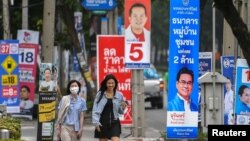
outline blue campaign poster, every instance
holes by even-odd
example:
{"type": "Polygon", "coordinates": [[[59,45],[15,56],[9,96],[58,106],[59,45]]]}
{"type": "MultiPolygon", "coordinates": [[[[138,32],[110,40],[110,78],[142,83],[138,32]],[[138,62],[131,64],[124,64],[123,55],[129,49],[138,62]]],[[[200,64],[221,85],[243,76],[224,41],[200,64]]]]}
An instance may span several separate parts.
{"type": "Polygon", "coordinates": [[[236,94],[235,103],[236,124],[239,125],[249,125],[250,117],[250,69],[247,63],[246,59],[237,59],[236,69],[236,73],[235,90],[236,94]]]}
{"type": "Polygon", "coordinates": [[[1,62],[0,71],[0,82],[1,80],[0,87],[0,104],[8,106],[7,107],[7,113],[18,113],[20,112],[19,103],[20,102],[19,97],[19,67],[18,63],[19,53],[19,41],[17,40],[0,40],[0,64],[1,62]]]}
{"type": "Polygon", "coordinates": [[[199,53],[200,15],[199,0],[186,1],[182,0],[170,0],[170,9],[169,50],[170,55],[169,58],[169,80],[168,84],[169,90],[168,97],[167,114],[166,137],[169,139],[174,138],[176,139],[181,138],[185,138],[189,139],[193,138],[197,138],[198,134],[198,88],[199,66],[198,61],[199,53]]]}
{"type": "Polygon", "coordinates": [[[235,60],[234,56],[221,56],[221,69],[222,75],[226,77],[226,78],[230,80],[230,82],[226,83],[224,87],[224,123],[225,125],[234,124],[233,117],[232,113],[233,115],[234,101],[234,97],[235,93],[234,88],[234,82],[235,78],[234,78],[235,60]]]}

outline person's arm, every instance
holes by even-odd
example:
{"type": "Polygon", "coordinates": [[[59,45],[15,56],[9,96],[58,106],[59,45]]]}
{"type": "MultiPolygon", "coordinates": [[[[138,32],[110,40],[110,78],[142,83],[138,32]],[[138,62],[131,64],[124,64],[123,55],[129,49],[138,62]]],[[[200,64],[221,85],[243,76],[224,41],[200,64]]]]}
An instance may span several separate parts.
{"type": "Polygon", "coordinates": [[[119,114],[124,114],[124,110],[125,110],[127,106],[127,103],[124,99],[124,97],[121,93],[121,103],[120,107],[118,111],[119,114]]]}
{"type": "Polygon", "coordinates": [[[98,97],[100,96],[97,95],[94,101],[94,104],[92,110],[92,122],[94,125],[95,126],[99,126],[100,124],[99,120],[100,118],[100,113],[99,115],[97,111],[97,107],[98,103],[97,105],[98,97]]]}
{"type": "Polygon", "coordinates": [[[80,114],[80,129],[77,134],[77,138],[80,139],[82,135],[83,131],[84,115],[84,114],[83,110],[80,114]]]}
{"type": "Polygon", "coordinates": [[[61,124],[58,124],[56,128],[56,134],[57,132],[56,136],[57,134],[57,139],[60,140],[61,140],[61,124]]]}
{"type": "Polygon", "coordinates": [[[96,112],[99,110],[97,109],[98,105],[97,107],[98,103],[97,102],[99,98],[101,93],[98,93],[95,98],[94,103],[92,110],[92,122],[95,127],[97,130],[98,131],[100,131],[100,126],[102,126],[99,120],[100,120],[100,113],[96,112]]]}

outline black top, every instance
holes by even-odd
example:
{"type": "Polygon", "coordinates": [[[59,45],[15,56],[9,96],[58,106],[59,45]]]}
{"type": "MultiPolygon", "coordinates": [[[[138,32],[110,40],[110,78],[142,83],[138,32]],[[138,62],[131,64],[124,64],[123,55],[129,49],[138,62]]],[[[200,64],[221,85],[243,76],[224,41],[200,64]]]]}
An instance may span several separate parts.
{"type": "Polygon", "coordinates": [[[107,99],[107,102],[102,112],[100,121],[105,123],[112,124],[110,123],[114,120],[113,105],[112,99],[107,99]]]}

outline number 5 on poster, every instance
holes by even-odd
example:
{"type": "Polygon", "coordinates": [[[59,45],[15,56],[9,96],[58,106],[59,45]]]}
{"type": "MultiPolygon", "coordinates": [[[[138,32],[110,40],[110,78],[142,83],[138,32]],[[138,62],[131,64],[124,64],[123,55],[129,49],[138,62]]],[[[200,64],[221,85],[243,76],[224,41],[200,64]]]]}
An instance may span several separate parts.
{"type": "Polygon", "coordinates": [[[148,47],[145,42],[131,42],[133,43],[128,43],[126,44],[125,55],[125,59],[127,63],[136,63],[147,62],[147,61],[149,58],[149,52],[148,47]]]}

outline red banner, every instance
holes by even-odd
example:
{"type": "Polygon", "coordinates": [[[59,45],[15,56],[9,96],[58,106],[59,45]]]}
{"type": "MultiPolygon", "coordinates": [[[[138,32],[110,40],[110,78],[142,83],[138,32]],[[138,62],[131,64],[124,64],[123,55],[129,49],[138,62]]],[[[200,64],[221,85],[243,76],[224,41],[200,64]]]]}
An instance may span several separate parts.
{"type": "Polygon", "coordinates": [[[21,114],[28,115],[32,115],[33,104],[34,100],[35,92],[35,88],[37,68],[37,56],[39,44],[33,44],[23,43],[19,45],[19,64],[20,88],[20,93],[21,93],[20,97],[21,101],[20,102],[21,114]]]}
{"type": "Polygon", "coordinates": [[[106,75],[112,73],[117,78],[118,82],[118,90],[122,92],[125,98],[128,102],[129,103],[128,107],[125,111],[125,114],[120,118],[121,120],[122,125],[132,125],[132,106],[131,108],[132,99],[131,80],[132,74],[130,70],[125,68],[124,63],[124,52],[125,44],[124,36],[106,35],[98,35],[97,40],[97,72],[97,86],[99,90],[99,85],[106,75]]]}

